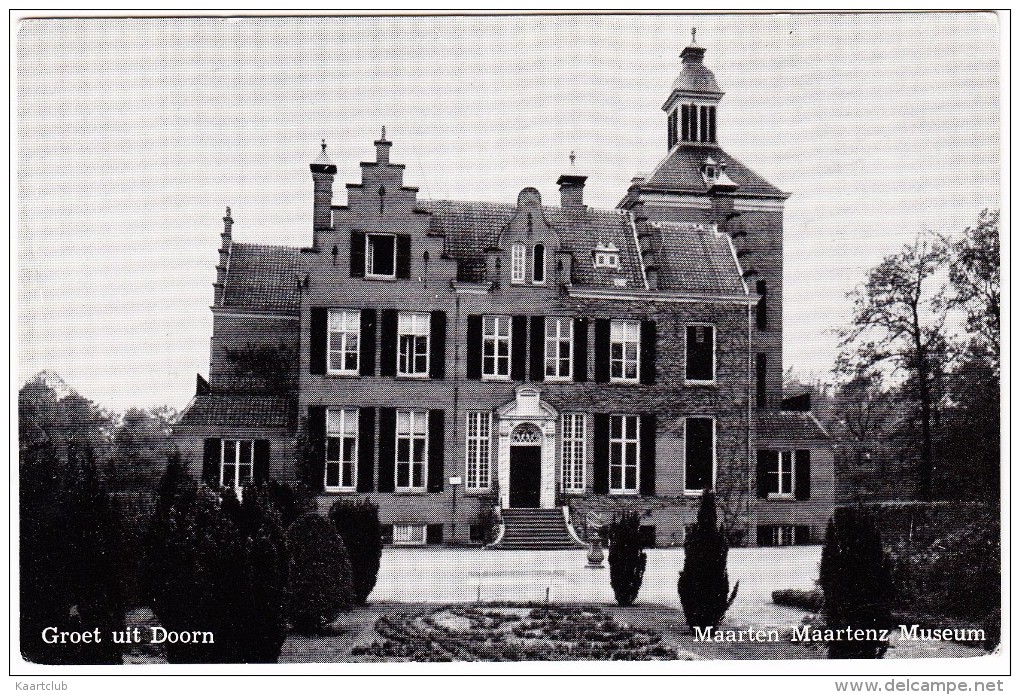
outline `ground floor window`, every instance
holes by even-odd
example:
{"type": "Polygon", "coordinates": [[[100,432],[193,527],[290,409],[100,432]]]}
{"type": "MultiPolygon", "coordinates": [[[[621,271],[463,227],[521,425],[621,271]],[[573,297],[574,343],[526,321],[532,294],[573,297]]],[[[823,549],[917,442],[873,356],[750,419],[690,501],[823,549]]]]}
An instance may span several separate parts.
{"type": "Polygon", "coordinates": [[[585,414],[580,413],[567,413],[563,415],[562,432],[562,489],[566,492],[583,492],[585,488],[585,448],[586,426],[585,414]]]}
{"type": "Polygon", "coordinates": [[[355,490],[357,476],[358,428],[358,409],[337,409],[329,408],[326,415],[326,426],[327,430],[326,451],[325,486],[327,490],[355,490]]]}
{"type": "Polygon", "coordinates": [[[610,422],[610,493],[636,494],[638,490],[639,432],[639,418],[634,415],[611,415],[610,422]]]}
{"type": "Polygon", "coordinates": [[[225,488],[233,488],[239,490],[252,481],[254,463],[253,458],[254,440],[231,440],[223,439],[221,450],[220,485],[225,488]]]}
{"type": "Polygon", "coordinates": [[[474,490],[488,489],[490,485],[491,433],[491,412],[468,412],[467,417],[466,444],[466,488],[474,490]]]}
{"type": "Polygon", "coordinates": [[[413,411],[397,410],[397,424],[396,489],[421,489],[425,487],[425,463],[427,459],[428,411],[413,411]]]}
{"type": "Polygon", "coordinates": [[[811,543],[811,527],[804,525],[780,524],[776,525],[762,525],[757,527],[758,545],[767,547],[782,546],[805,545],[811,543]]]}
{"type": "Polygon", "coordinates": [[[397,524],[393,526],[393,544],[398,545],[424,545],[426,538],[426,526],[422,525],[404,524],[397,524]]]}

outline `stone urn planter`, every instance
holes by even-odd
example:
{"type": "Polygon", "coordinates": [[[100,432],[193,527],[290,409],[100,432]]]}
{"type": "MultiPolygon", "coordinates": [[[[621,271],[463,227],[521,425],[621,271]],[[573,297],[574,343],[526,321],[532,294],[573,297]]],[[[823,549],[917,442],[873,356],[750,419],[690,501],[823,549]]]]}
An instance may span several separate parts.
{"type": "Polygon", "coordinates": [[[591,545],[587,555],[588,564],[587,567],[594,569],[603,568],[603,563],[605,556],[604,552],[601,546],[601,539],[596,538],[591,545]]]}

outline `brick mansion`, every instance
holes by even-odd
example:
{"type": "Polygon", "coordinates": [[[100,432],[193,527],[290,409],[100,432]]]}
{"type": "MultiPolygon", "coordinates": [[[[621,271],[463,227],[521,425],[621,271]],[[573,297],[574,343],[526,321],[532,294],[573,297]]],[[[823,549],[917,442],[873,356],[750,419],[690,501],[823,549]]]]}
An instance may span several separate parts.
{"type": "Polygon", "coordinates": [[[345,184],[346,200],[334,191],[336,171],[324,144],[311,166],[313,225],[306,249],[235,241],[230,208],[224,218],[214,292],[209,374],[174,428],[175,441],[194,474],[214,486],[238,487],[259,478],[301,482],[313,490],[323,513],[340,497],[369,498],[378,505],[387,543],[482,545],[487,517],[503,521],[496,547],[567,547],[621,510],[638,510],[648,546],[681,545],[705,488],[716,490],[721,516],[733,541],[747,546],[819,543],[834,506],[833,444],[803,398],[783,398],[783,214],[788,196],[721,148],[715,133],[724,95],[704,60],[705,49],[693,43],[681,53],[682,68],[663,104],[667,153],[651,173],[623,185],[616,209],[597,209],[584,204],[585,177],[571,170],[558,178],[559,201],[543,200],[536,187],[508,193],[504,202],[425,201],[404,179],[405,168],[383,128],[373,161],[361,162],[361,181],[345,184]],[[556,543],[536,531],[536,518],[567,531],[556,543]]]}

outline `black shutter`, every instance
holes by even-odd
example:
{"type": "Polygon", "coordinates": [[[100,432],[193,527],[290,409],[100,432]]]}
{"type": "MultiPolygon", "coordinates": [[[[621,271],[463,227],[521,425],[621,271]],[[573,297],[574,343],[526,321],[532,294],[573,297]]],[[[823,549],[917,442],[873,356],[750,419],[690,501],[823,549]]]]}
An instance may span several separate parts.
{"type": "Polygon", "coordinates": [[[443,542],[443,524],[428,524],[426,527],[426,545],[441,545],[443,542]]]}
{"type": "Polygon", "coordinates": [[[583,382],[587,381],[588,375],[588,319],[583,317],[574,318],[573,333],[574,350],[573,359],[573,377],[575,382],[583,382]]]}
{"type": "Polygon", "coordinates": [[[380,376],[395,376],[397,371],[398,333],[398,311],[390,309],[383,309],[381,315],[380,366],[380,376]]]}
{"type": "Polygon", "coordinates": [[[610,319],[596,319],[594,323],[594,381],[598,383],[607,383],[610,379],[610,319]]]}
{"type": "Polygon", "coordinates": [[[533,381],[543,381],[545,374],[545,317],[541,316],[531,316],[530,339],[530,379],[533,381]]]}
{"type": "Polygon", "coordinates": [[[645,495],[654,495],[656,490],[656,414],[648,414],[640,416],[640,494],[645,495]]]}
{"type": "Polygon", "coordinates": [[[610,429],[609,414],[595,413],[593,417],[593,443],[594,447],[593,458],[593,491],[597,494],[608,494],[609,490],[609,435],[610,429]]]}
{"type": "Polygon", "coordinates": [[[756,281],[756,291],[760,298],[756,306],[756,326],[758,330],[767,330],[767,282],[763,280],[756,281]]]}
{"type": "Polygon", "coordinates": [[[527,341],[527,324],[528,318],[525,316],[512,316],[511,337],[511,380],[516,381],[524,381],[526,377],[527,367],[526,357],[527,341]]]}
{"type": "Polygon", "coordinates": [[[312,459],[306,467],[306,483],[314,490],[320,491],[324,489],[325,482],[326,408],[322,406],[309,406],[308,410],[307,431],[308,441],[312,459]]]}
{"type": "Polygon", "coordinates": [[[221,439],[217,438],[206,438],[204,441],[204,452],[203,457],[202,480],[208,485],[213,488],[218,487],[220,478],[221,444],[221,439]]]}
{"type": "Polygon", "coordinates": [[[312,307],[310,321],[310,374],[325,374],[327,366],[328,315],[328,309],[323,307],[312,307]]]}
{"type": "Polygon", "coordinates": [[[365,273],[365,262],[366,238],[364,232],[352,231],[350,245],[350,277],[364,277],[365,273]]]}
{"type": "Polygon", "coordinates": [[[375,368],[376,329],[377,317],[375,309],[363,309],[360,313],[360,374],[364,376],[374,376],[375,368]]]}
{"type": "Polygon", "coordinates": [[[429,410],[428,441],[428,460],[427,491],[432,492],[441,492],[444,488],[444,434],[445,410],[429,410]]]}
{"type": "Polygon", "coordinates": [[[256,484],[268,482],[270,475],[270,442],[267,440],[256,440],[254,444],[254,455],[253,478],[256,484]]]}
{"type": "Polygon", "coordinates": [[[760,547],[767,547],[772,545],[771,538],[772,540],[771,527],[762,525],[757,527],[757,545],[760,547]]]}
{"type": "Polygon", "coordinates": [[[756,376],[756,405],[758,409],[765,409],[767,406],[767,353],[758,353],[755,360],[756,376]]]}
{"type": "Polygon", "coordinates": [[[437,379],[443,379],[445,375],[446,317],[445,311],[432,311],[430,315],[430,378],[437,379]]]}
{"type": "Polygon", "coordinates": [[[381,539],[383,544],[389,545],[393,543],[393,524],[380,524],[380,531],[381,539]]]}
{"type": "Polygon", "coordinates": [[[411,239],[410,235],[402,234],[396,235],[396,277],[402,279],[406,279],[410,278],[411,259],[411,239]]]}
{"type": "Polygon", "coordinates": [[[359,409],[358,438],[358,469],[357,492],[371,492],[374,488],[374,456],[375,434],[375,409],[363,407],[359,409]]]}
{"type": "Polygon", "coordinates": [[[794,541],[795,545],[806,545],[810,544],[810,526],[804,525],[798,525],[794,527],[794,541]]]}
{"type": "Polygon", "coordinates": [[[467,320],[467,334],[466,367],[466,379],[480,379],[482,375],[482,353],[483,317],[479,315],[468,315],[467,320]]]}
{"type": "Polygon", "coordinates": [[[796,450],[794,467],[795,499],[800,500],[809,500],[811,492],[811,477],[810,450],[796,450]]]}
{"type": "Polygon", "coordinates": [[[645,384],[654,384],[656,376],[656,345],[657,339],[656,322],[652,320],[645,320],[641,322],[640,335],[640,383],[645,384]]]}
{"type": "Polygon", "coordinates": [[[378,488],[379,492],[391,492],[395,491],[396,455],[395,445],[396,427],[396,412],[394,408],[383,407],[379,409],[379,430],[378,434],[379,460],[379,473],[378,488]]]}
{"type": "Polygon", "coordinates": [[[703,490],[712,486],[713,449],[713,423],[711,419],[705,418],[688,418],[686,422],[685,461],[685,490],[703,490]]]}
{"type": "Polygon", "coordinates": [[[767,498],[772,481],[770,475],[778,466],[779,455],[778,451],[758,450],[757,455],[757,497],[762,498],[767,498]]]}

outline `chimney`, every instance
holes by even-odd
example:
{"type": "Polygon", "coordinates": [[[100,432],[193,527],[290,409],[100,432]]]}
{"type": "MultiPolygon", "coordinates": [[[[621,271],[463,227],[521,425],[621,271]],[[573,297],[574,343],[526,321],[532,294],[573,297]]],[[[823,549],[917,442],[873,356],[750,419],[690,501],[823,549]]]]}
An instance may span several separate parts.
{"type": "Polygon", "coordinates": [[[558,178],[557,183],[560,189],[561,205],[564,208],[584,208],[583,195],[583,191],[587,176],[569,174],[564,174],[558,178]]]}
{"type": "Polygon", "coordinates": [[[323,139],[319,157],[310,166],[314,184],[313,217],[313,247],[318,248],[318,231],[332,231],[332,191],[334,179],[337,172],[337,167],[333,165],[326,153],[326,143],[323,139]]]}
{"type": "Polygon", "coordinates": [[[389,152],[392,142],[388,141],[386,137],[386,130],[383,125],[380,139],[374,142],[376,149],[376,163],[381,166],[389,165],[389,152]]]}

